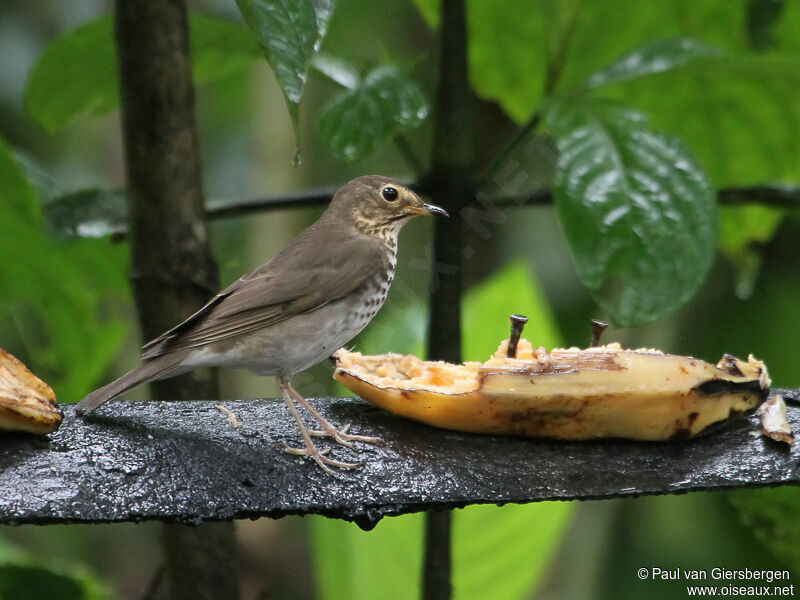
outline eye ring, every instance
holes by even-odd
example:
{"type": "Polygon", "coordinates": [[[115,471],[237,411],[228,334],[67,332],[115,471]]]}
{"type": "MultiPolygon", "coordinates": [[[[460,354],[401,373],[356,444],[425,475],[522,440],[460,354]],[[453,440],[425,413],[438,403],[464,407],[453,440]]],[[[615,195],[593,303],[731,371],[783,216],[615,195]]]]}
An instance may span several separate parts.
{"type": "Polygon", "coordinates": [[[381,190],[381,194],[384,200],[388,202],[393,202],[397,200],[399,196],[399,192],[395,187],[391,186],[386,186],[381,190]]]}

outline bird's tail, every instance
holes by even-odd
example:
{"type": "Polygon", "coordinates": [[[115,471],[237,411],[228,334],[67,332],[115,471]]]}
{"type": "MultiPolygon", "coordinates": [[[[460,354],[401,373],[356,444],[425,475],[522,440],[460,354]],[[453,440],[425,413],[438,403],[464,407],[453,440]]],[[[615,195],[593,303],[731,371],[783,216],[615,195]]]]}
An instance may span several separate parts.
{"type": "Polygon", "coordinates": [[[113,399],[132,388],[155,379],[163,378],[174,371],[184,357],[180,356],[163,355],[155,359],[147,361],[141,365],[108,384],[90,393],[77,404],[77,412],[81,414],[93,411],[108,401],[113,399]]]}

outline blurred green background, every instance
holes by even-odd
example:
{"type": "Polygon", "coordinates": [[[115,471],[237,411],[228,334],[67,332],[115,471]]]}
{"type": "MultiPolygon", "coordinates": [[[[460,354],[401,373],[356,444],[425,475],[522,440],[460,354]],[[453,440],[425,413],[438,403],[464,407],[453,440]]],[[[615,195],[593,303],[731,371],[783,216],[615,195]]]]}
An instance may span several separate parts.
{"type": "MultiPolygon", "coordinates": [[[[646,323],[601,290],[587,290],[587,266],[563,225],[580,212],[568,207],[555,157],[570,126],[547,107],[587,97],[641,112],[655,132],[679,139],[693,165],[712,189],[800,182],[800,4],[794,0],[678,0],[633,4],[620,0],[468,1],[469,73],[476,100],[477,169],[503,157],[485,192],[508,196],[555,185],[559,206],[508,206],[465,231],[464,359],[481,360],[506,336],[507,314],[518,311],[532,317],[525,336],[542,345],[587,343],[590,317],[609,317],[638,326],[611,328],[605,339],[715,360],[724,352],[755,355],[766,361],[777,386],[800,386],[796,341],[800,333],[800,243],[796,211],[771,208],[761,202],[719,210],[716,244],[706,269],[671,249],[657,259],[675,271],[697,273],[673,298],[655,297],[661,316],[646,323]],[[547,123],[505,154],[509,138],[538,111],[547,123]]],[[[51,99],[98,85],[95,76],[114,66],[110,54],[71,64],[67,80],[36,90],[32,73],[62,36],[108,13],[105,1],[0,3],[0,253],[0,344],[53,386],[61,402],[74,402],[101,383],[137,364],[140,343],[127,284],[127,248],[106,236],[79,239],[64,233],[64,198],[98,207],[100,226],[114,213],[125,178],[118,115],[100,92],[75,116],[51,99]]],[[[639,567],[800,569],[800,497],[793,488],[593,502],[469,508],[454,513],[454,580],[455,598],[683,598],[681,584],[638,580],[639,567]]],[[[405,146],[425,165],[429,153],[435,80],[437,2],[342,0],[336,4],[322,49],[363,71],[378,65],[394,65],[424,111],[348,156],[322,117],[343,89],[313,70],[301,105],[297,139],[280,86],[247,33],[203,55],[197,105],[206,198],[214,203],[338,185],[360,174],[381,173],[412,182],[422,175],[405,155],[405,146]],[[303,164],[291,165],[297,147],[303,164]]],[[[417,598],[421,556],[421,516],[386,519],[371,532],[317,517],[237,522],[243,598],[417,598]]],[[[155,524],[95,526],[3,527],[0,531],[0,598],[142,598],[161,560],[155,524]]],[[[386,305],[353,346],[364,352],[423,352],[430,267],[430,223],[419,220],[401,235],[398,274],[386,305]]],[[[275,253],[321,211],[315,208],[284,210],[211,222],[211,238],[224,285],[275,253]]],[[[273,382],[242,372],[223,372],[224,397],[276,397],[273,382]]],[[[244,26],[234,0],[189,1],[192,12],[244,26]]],[[[310,396],[335,393],[326,364],[294,378],[300,392],[310,396]]],[[[640,125],[623,124],[608,120],[610,138],[636,139],[640,125]]],[[[690,256],[714,236],[685,241],[690,256]]],[[[622,143],[623,160],[644,160],[622,143]]],[[[645,288],[655,286],[652,272],[635,281],[645,288]]],[[[666,181],[667,194],[677,195],[677,183],[666,181]]]]}

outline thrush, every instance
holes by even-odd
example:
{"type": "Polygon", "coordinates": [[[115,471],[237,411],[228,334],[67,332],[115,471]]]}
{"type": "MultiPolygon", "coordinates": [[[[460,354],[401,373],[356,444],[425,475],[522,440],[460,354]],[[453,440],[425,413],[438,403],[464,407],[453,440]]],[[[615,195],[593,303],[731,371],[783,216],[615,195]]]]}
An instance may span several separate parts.
{"type": "Polygon", "coordinates": [[[78,405],[78,412],[90,412],[137,385],[204,367],[244,367],[264,376],[274,376],[305,443],[303,448],[286,448],[287,452],[308,456],[329,473],[329,466],[352,468],[358,465],[333,459],[314,445],[311,435],[328,436],[348,447],[354,441],[375,442],[380,440],[337,429],[291,386],[291,377],[321,361],[356,336],[373,318],[386,299],[395,272],[398,234],[405,223],[417,215],[448,215],[443,209],[423,202],[412,190],[389,178],[375,175],[356,178],[339,189],[320,218],[265,264],[240,277],[189,318],[143,346],[142,365],[86,396],[78,405]],[[322,427],[312,431],[305,426],[294,402],[305,408],[322,427]]]}

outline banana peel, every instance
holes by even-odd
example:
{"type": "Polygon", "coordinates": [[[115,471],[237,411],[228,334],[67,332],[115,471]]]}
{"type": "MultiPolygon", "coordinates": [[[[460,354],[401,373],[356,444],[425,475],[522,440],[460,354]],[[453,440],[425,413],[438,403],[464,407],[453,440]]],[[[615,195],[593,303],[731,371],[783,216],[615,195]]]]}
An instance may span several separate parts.
{"type": "Polygon", "coordinates": [[[38,434],[48,434],[56,430],[61,423],[63,416],[52,389],[28,370],[22,362],[4,350],[0,349],[0,430],[20,431],[38,434]]]}
{"type": "Polygon", "coordinates": [[[487,434],[504,434],[570,440],[617,438],[652,441],[691,438],[755,409],[767,398],[771,382],[765,364],[751,356],[745,361],[726,354],[716,366],[695,358],[668,354],[652,349],[623,349],[616,343],[585,348],[552,349],[534,348],[526,339],[519,339],[514,359],[507,357],[508,340],[503,341],[495,354],[486,363],[468,362],[458,365],[444,362],[424,361],[411,355],[387,354],[371,356],[340,349],[333,356],[335,363],[334,379],[367,401],[395,414],[444,429],[487,434]]]}

